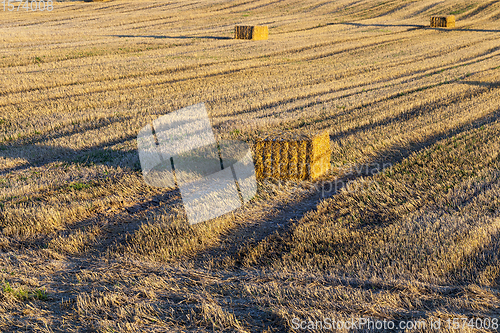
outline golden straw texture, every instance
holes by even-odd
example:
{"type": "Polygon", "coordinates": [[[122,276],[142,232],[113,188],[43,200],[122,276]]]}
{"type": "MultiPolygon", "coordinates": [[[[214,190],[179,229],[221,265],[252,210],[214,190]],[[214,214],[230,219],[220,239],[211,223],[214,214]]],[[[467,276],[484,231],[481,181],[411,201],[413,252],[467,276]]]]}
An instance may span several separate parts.
{"type": "Polygon", "coordinates": [[[317,135],[311,136],[286,133],[259,138],[254,146],[256,175],[259,179],[271,177],[279,179],[313,180],[324,174],[329,170],[331,153],[329,135],[326,131],[317,135]]]}
{"type": "Polygon", "coordinates": [[[235,29],[235,37],[236,39],[259,40],[267,40],[268,38],[268,27],[266,26],[236,26],[235,29]]]}
{"type": "Polygon", "coordinates": [[[455,27],[455,16],[453,15],[449,15],[451,16],[441,17],[431,17],[431,27],[446,27],[450,28],[455,27]]]}

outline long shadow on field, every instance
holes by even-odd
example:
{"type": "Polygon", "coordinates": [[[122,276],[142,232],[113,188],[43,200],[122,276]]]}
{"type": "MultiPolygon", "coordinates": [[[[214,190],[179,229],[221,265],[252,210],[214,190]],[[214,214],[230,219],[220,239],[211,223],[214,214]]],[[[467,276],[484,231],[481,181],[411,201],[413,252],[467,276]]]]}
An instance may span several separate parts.
{"type": "Polygon", "coordinates": [[[0,175],[23,170],[33,167],[38,167],[55,162],[71,163],[104,164],[111,166],[129,167],[137,171],[138,167],[138,156],[136,151],[119,151],[110,149],[110,147],[135,139],[134,135],[123,136],[89,148],[77,149],[58,147],[42,144],[53,140],[70,137],[74,135],[89,131],[93,131],[108,127],[116,123],[132,120],[135,116],[127,116],[125,117],[115,117],[96,120],[92,122],[84,122],[61,128],[49,133],[36,135],[1,144],[0,145],[0,158],[20,158],[27,161],[23,164],[0,170],[0,175]]]}
{"type": "MultiPolygon", "coordinates": [[[[231,113],[225,117],[230,117],[253,113],[266,109],[284,105],[299,100],[305,100],[312,97],[316,97],[326,95],[335,92],[339,92],[361,87],[369,85],[373,83],[379,83],[376,81],[371,83],[363,84],[353,87],[346,87],[330,91],[315,93],[302,98],[289,98],[280,100],[276,102],[268,103],[265,106],[254,107],[231,113]]],[[[475,81],[464,81],[455,80],[451,81],[440,82],[422,87],[412,89],[412,90],[403,92],[409,94],[421,91],[421,90],[434,88],[447,83],[469,83],[472,85],[496,88],[498,84],[481,84],[475,81]]],[[[380,89],[381,88],[370,88],[362,91],[357,91],[332,98],[324,99],[321,103],[325,104],[364,93],[380,89]]],[[[279,111],[279,114],[290,114],[297,111],[319,104],[315,101],[289,108],[285,111],[279,111]]],[[[362,105],[333,115],[327,118],[321,120],[324,121],[345,115],[355,110],[357,110],[367,106],[368,104],[362,104],[362,105]]],[[[401,96],[400,92],[369,103],[369,105],[372,105],[390,100],[401,96]]],[[[268,113],[266,114],[255,118],[264,118],[275,115],[277,113],[268,113]]],[[[476,60],[472,60],[478,56],[476,56],[466,59],[472,61],[466,64],[476,63],[480,61],[476,60]]],[[[431,74],[437,74],[443,71],[438,70],[441,66],[434,67],[435,71],[431,74]]],[[[427,76],[430,74],[422,74],[414,79],[417,80],[427,76]]],[[[475,74],[492,69],[490,68],[472,73],[475,74]]],[[[488,51],[479,55],[482,56],[493,51],[488,51]]],[[[495,56],[492,56],[485,59],[489,59],[495,56]]]]}
{"type": "Polygon", "coordinates": [[[98,215],[78,222],[72,225],[62,232],[64,236],[97,224],[105,223],[103,229],[105,234],[90,248],[79,256],[83,256],[81,266],[84,267],[89,265],[88,259],[88,255],[99,257],[106,253],[108,249],[114,249],[121,244],[126,244],[128,239],[148,221],[146,217],[153,217],[159,213],[164,214],[168,211],[172,211],[172,208],[182,204],[179,188],[167,189],[158,194],[148,198],[142,202],[138,202],[133,205],[120,210],[116,214],[106,216],[98,215]]]}
{"type": "Polygon", "coordinates": [[[23,164],[4,169],[0,171],[0,176],[11,172],[20,171],[34,167],[40,167],[44,165],[56,162],[61,162],[69,164],[79,163],[86,164],[99,164],[116,167],[129,168],[135,170],[139,170],[139,160],[137,151],[121,151],[109,149],[111,146],[135,139],[135,135],[106,142],[102,144],[85,149],[80,150],[76,149],[38,145],[8,145],[0,146],[0,158],[21,158],[27,161],[23,164]]]}
{"type": "Polygon", "coordinates": [[[447,279],[451,283],[457,283],[465,285],[470,284],[483,285],[484,283],[493,282],[493,284],[500,285],[500,272],[495,269],[490,269],[493,267],[498,267],[500,263],[500,233],[496,231],[487,242],[488,243],[482,244],[480,251],[474,251],[460,259],[460,261],[454,266],[455,268],[446,273],[447,279]],[[486,277],[490,279],[490,281],[481,281],[486,277]]]}
{"type": "MultiPolygon", "coordinates": [[[[487,90],[480,90],[482,91],[469,92],[464,95],[458,96],[451,100],[443,100],[435,102],[430,102],[417,106],[398,114],[394,115],[363,125],[355,127],[331,136],[331,139],[335,141],[344,137],[364,132],[366,130],[386,125],[400,121],[406,121],[418,117],[434,110],[437,108],[447,107],[462,100],[467,97],[471,97],[473,93],[478,94],[487,90]]],[[[362,105],[354,108],[343,111],[321,119],[322,123],[328,121],[350,113],[356,110],[362,109],[366,105],[362,105]]],[[[490,84],[479,82],[469,82],[453,81],[453,83],[468,83],[472,85],[484,87],[496,88],[498,84],[490,84]]],[[[369,103],[373,106],[376,104],[400,97],[400,94],[396,94],[385,97],[381,100],[369,103]]],[[[300,109],[303,107],[309,107],[314,105],[316,103],[312,102],[304,106],[301,106],[289,109],[287,112],[292,112],[300,109]]],[[[428,89],[442,85],[444,83],[439,83],[425,87],[425,89],[428,89]]],[[[411,91],[405,92],[405,94],[421,91],[423,88],[417,88],[411,91]]],[[[341,96],[351,96],[361,93],[359,92],[349,94],[341,96]]],[[[333,99],[325,101],[326,102],[334,101],[333,99]]],[[[328,129],[328,124],[327,126],[321,129],[328,129]]]]}
{"type": "Polygon", "coordinates": [[[459,19],[464,20],[470,18],[484,11],[487,11],[489,7],[490,7],[497,4],[500,1],[488,1],[487,3],[479,6],[473,10],[468,13],[465,14],[459,19]]]}
{"type": "MultiPolygon", "coordinates": [[[[238,228],[233,230],[226,235],[220,245],[202,252],[194,259],[194,264],[204,268],[208,264],[215,263],[224,266],[224,262],[231,262],[232,258],[237,266],[241,264],[239,251],[243,248],[255,246],[261,241],[275,233],[287,234],[290,230],[292,222],[300,220],[307,212],[314,210],[321,201],[334,195],[345,185],[361,177],[370,176],[368,172],[371,168],[362,168],[361,172],[350,174],[342,178],[320,183],[312,194],[300,201],[281,204],[273,208],[279,213],[251,223],[247,223],[238,228]]],[[[449,138],[462,132],[495,122],[500,119],[500,108],[494,112],[470,122],[457,127],[450,131],[440,133],[412,143],[404,147],[394,146],[378,153],[368,164],[377,165],[392,165],[400,162],[412,154],[428,147],[443,139],[449,138]]]]}
{"type": "Polygon", "coordinates": [[[110,35],[111,37],[128,38],[145,38],[166,39],[207,39],[222,40],[226,40],[233,39],[232,37],[214,36],[184,36],[186,35],[181,36],[177,36],[155,35],[110,35]]]}
{"type": "MultiPolygon", "coordinates": [[[[341,98],[346,98],[376,90],[377,88],[363,90],[343,95],[337,98],[333,98],[321,101],[323,104],[332,102],[340,99],[341,98]]],[[[450,82],[441,82],[423,87],[416,88],[412,90],[404,92],[404,94],[409,94],[421,91],[421,90],[434,88],[442,85],[446,83],[466,83],[454,80],[450,82]]],[[[368,104],[364,104],[335,114],[326,118],[320,119],[323,121],[339,117],[363,108],[367,106],[368,104]]],[[[306,104],[287,109],[286,112],[281,111],[280,114],[290,114],[297,111],[317,105],[317,102],[313,101],[306,104]]],[[[402,95],[399,93],[390,95],[379,100],[373,101],[369,103],[372,106],[379,103],[385,102],[392,99],[398,98],[402,95]]],[[[265,108],[269,108],[295,101],[298,99],[288,99],[266,105],[265,108]]],[[[254,112],[261,110],[262,107],[245,110],[234,114],[238,115],[239,114],[254,112]]],[[[408,115],[407,119],[411,118],[416,112],[415,108],[404,113],[408,115]]],[[[275,115],[276,114],[267,114],[255,118],[259,119],[275,115]]],[[[363,128],[371,128],[377,126],[373,123],[369,125],[363,126],[363,128]]],[[[314,95],[317,96],[328,94],[328,93],[321,92],[314,95]]],[[[446,103],[441,103],[440,106],[448,106],[451,102],[446,103]]],[[[496,84],[488,85],[481,85],[482,86],[496,87],[496,84]]],[[[353,88],[338,89],[337,91],[349,90],[353,88]]],[[[453,101],[459,101],[461,98],[457,98],[453,101]]],[[[426,76],[423,75],[417,79],[426,76]]],[[[438,73],[441,71],[437,71],[434,73],[438,73]]],[[[475,85],[480,86],[479,83],[475,85]]],[[[345,134],[341,135],[345,137],[345,134]]],[[[348,131],[353,131],[354,129],[348,131]]],[[[473,74],[479,73],[477,72],[473,74]]]]}
{"type": "MultiPolygon", "coordinates": [[[[460,101],[465,96],[460,96],[452,100],[444,100],[437,102],[429,102],[419,106],[416,106],[408,110],[395,115],[393,115],[371,123],[355,127],[350,129],[331,136],[331,139],[335,141],[348,136],[357,134],[362,133],[367,130],[382,126],[385,126],[399,122],[404,122],[409,120],[426,114],[431,112],[436,109],[444,108],[453,104],[460,101]]],[[[500,113],[500,109],[493,112],[494,115],[498,115],[500,113]]]]}
{"type": "Polygon", "coordinates": [[[466,84],[476,86],[486,87],[491,88],[499,88],[500,86],[500,82],[491,82],[473,81],[461,81],[457,83],[464,84],[466,84]]]}
{"type": "Polygon", "coordinates": [[[0,170],[0,175],[23,170],[33,167],[37,167],[56,162],[61,162],[71,164],[77,163],[86,164],[100,164],[115,167],[129,168],[136,171],[140,169],[140,165],[137,150],[124,151],[111,149],[112,146],[136,139],[136,135],[129,135],[102,143],[88,148],[80,149],[76,149],[60,147],[55,147],[48,145],[40,145],[39,143],[47,142],[52,140],[70,136],[87,131],[95,130],[109,126],[118,122],[134,118],[131,116],[114,119],[102,119],[95,123],[79,125],[77,128],[64,129],[56,132],[37,137],[22,139],[12,143],[0,145],[0,158],[11,158],[9,159],[21,158],[28,162],[23,163],[23,164],[0,170]]]}
{"type": "Polygon", "coordinates": [[[369,24],[350,22],[343,22],[337,24],[349,25],[359,27],[378,27],[382,28],[401,27],[405,27],[414,28],[409,30],[425,29],[428,30],[433,30],[445,32],[457,31],[478,32],[500,32],[500,30],[492,29],[482,29],[462,28],[458,27],[454,28],[437,28],[431,27],[427,25],[403,24],[369,24]]]}

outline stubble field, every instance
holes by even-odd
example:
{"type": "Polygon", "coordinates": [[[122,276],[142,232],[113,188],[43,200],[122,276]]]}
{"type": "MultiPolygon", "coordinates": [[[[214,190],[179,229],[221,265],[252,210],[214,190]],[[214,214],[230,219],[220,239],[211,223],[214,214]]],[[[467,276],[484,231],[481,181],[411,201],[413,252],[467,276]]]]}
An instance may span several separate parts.
{"type": "MultiPolygon", "coordinates": [[[[461,318],[500,318],[500,1],[318,1],[314,0],[250,1],[153,1],[115,0],[106,2],[55,2],[52,12],[2,11],[0,20],[0,332],[221,332],[278,332],[294,330],[294,317],[304,320],[367,318],[400,322],[461,318]],[[258,195],[250,204],[217,219],[192,226],[188,224],[178,190],[148,187],[142,179],[136,143],[137,131],[160,115],[204,101],[217,137],[254,142],[259,135],[279,131],[311,133],[327,130],[331,136],[332,164],[330,172],[317,182],[259,181],[258,195]],[[235,24],[268,25],[270,34],[267,41],[233,40],[235,24]],[[456,15],[456,29],[428,28],[430,15],[456,15]]],[[[495,331],[464,326],[454,330],[443,324],[443,332],[495,331]]]]}

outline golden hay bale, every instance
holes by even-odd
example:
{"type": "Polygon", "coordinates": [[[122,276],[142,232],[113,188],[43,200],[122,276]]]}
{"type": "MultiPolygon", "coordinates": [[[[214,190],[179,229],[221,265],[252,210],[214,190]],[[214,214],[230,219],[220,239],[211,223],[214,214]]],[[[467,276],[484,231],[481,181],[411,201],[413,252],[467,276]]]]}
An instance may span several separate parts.
{"type": "Polygon", "coordinates": [[[289,153],[288,160],[289,165],[288,166],[288,178],[291,179],[297,179],[298,177],[298,143],[295,141],[289,141],[288,144],[289,153]]]}
{"type": "Polygon", "coordinates": [[[270,177],[281,179],[314,180],[328,171],[330,167],[330,158],[331,152],[329,135],[326,131],[320,134],[312,136],[298,135],[287,133],[280,134],[258,139],[254,147],[256,176],[260,179],[270,177]]]}
{"type": "Polygon", "coordinates": [[[263,164],[264,150],[264,141],[259,139],[256,143],[254,147],[255,165],[255,169],[256,177],[259,178],[264,178],[264,168],[263,164]]]}
{"type": "Polygon", "coordinates": [[[275,139],[274,139],[269,142],[272,142],[272,171],[271,176],[274,178],[280,178],[280,169],[281,151],[280,146],[281,146],[279,141],[275,139]]]}
{"type": "Polygon", "coordinates": [[[268,38],[268,27],[266,26],[236,26],[235,29],[235,39],[258,40],[267,40],[268,38]]]}
{"type": "Polygon", "coordinates": [[[326,154],[316,159],[316,161],[310,164],[310,171],[309,169],[311,179],[315,179],[322,175],[328,171],[330,166],[330,154],[326,154]]]}
{"type": "Polygon", "coordinates": [[[280,160],[280,177],[284,177],[282,176],[288,177],[289,173],[288,169],[289,165],[289,142],[283,141],[280,144],[281,153],[280,160]]]}
{"type": "Polygon", "coordinates": [[[272,175],[272,141],[266,140],[264,145],[263,164],[263,168],[264,172],[263,173],[265,178],[273,176],[272,175]]]}
{"type": "Polygon", "coordinates": [[[297,142],[298,147],[298,154],[297,175],[297,179],[302,180],[306,180],[308,177],[308,156],[307,152],[309,147],[308,146],[308,141],[306,140],[300,140],[300,138],[297,142]]]}
{"type": "Polygon", "coordinates": [[[309,144],[311,148],[308,151],[309,157],[308,157],[310,169],[309,172],[311,179],[315,179],[323,174],[329,169],[330,165],[330,158],[331,154],[329,134],[326,131],[314,137],[309,144]]]}
{"type": "Polygon", "coordinates": [[[252,38],[254,40],[267,40],[268,38],[268,27],[266,26],[255,26],[253,27],[252,38]]]}
{"type": "Polygon", "coordinates": [[[451,16],[441,17],[431,17],[431,21],[430,26],[433,27],[446,27],[451,28],[455,27],[455,16],[453,15],[449,15],[451,16]]]}

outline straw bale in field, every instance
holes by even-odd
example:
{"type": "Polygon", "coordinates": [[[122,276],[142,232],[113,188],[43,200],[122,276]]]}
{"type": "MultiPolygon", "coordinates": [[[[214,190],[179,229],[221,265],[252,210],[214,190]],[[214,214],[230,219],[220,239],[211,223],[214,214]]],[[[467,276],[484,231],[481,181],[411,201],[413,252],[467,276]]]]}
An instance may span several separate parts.
{"type": "Polygon", "coordinates": [[[279,179],[314,180],[328,171],[330,167],[330,159],[331,151],[329,138],[329,134],[325,131],[320,134],[311,136],[305,135],[285,133],[259,138],[254,147],[256,176],[260,179],[271,177],[279,179]]]}
{"type": "Polygon", "coordinates": [[[236,26],[235,29],[235,37],[236,39],[259,40],[264,40],[268,39],[268,27],[266,26],[236,26]]]}
{"type": "Polygon", "coordinates": [[[455,17],[454,15],[450,15],[450,16],[443,17],[445,16],[439,17],[431,17],[431,27],[446,27],[450,28],[455,27],[455,17]]]}

